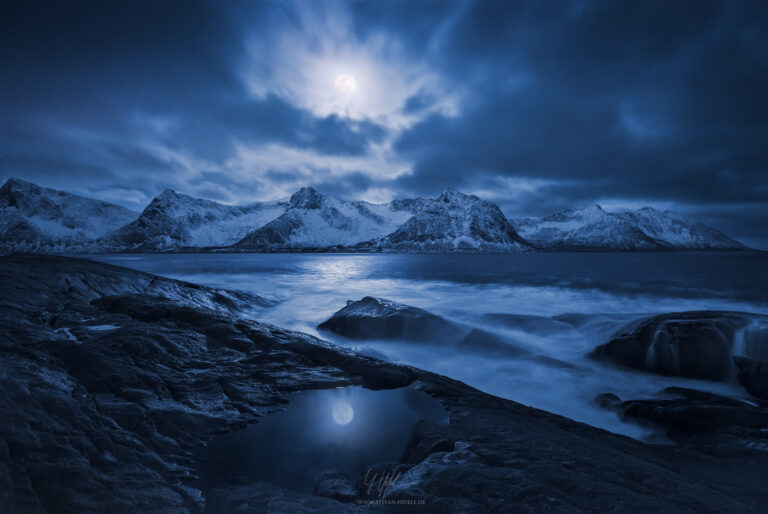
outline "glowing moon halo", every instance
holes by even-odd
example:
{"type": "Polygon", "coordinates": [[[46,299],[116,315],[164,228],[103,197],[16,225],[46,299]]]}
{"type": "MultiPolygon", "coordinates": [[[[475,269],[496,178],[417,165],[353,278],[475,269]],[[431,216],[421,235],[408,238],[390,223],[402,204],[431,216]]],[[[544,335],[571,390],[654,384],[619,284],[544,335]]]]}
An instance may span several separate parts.
{"type": "Polygon", "coordinates": [[[341,425],[345,425],[349,424],[352,420],[354,416],[354,411],[352,407],[346,402],[340,401],[335,404],[333,408],[332,415],[333,419],[337,424],[341,425]]]}
{"type": "Polygon", "coordinates": [[[336,89],[343,93],[349,94],[354,92],[357,88],[357,83],[354,77],[347,73],[345,73],[338,76],[334,81],[334,85],[336,89]]]}

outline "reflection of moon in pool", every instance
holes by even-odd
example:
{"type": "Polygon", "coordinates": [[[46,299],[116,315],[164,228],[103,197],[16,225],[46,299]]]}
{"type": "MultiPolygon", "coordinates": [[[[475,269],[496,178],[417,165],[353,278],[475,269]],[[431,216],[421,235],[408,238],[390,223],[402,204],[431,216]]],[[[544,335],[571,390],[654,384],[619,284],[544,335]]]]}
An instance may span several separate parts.
{"type": "Polygon", "coordinates": [[[351,422],[354,416],[354,410],[348,403],[344,402],[339,402],[334,405],[332,413],[333,418],[336,423],[340,425],[345,425],[351,422]]]}

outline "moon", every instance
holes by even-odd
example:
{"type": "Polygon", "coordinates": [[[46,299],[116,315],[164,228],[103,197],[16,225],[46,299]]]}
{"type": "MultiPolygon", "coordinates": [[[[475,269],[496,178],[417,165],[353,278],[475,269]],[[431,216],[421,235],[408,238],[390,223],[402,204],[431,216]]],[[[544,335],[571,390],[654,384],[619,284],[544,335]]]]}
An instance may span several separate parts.
{"type": "Polygon", "coordinates": [[[354,77],[351,74],[345,73],[340,75],[335,79],[334,84],[337,90],[343,93],[349,94],[354,92],[357,88],[357,83],[354,77]]]}
{"type": "Polygon", "coordinates": [[[344,402],[339,402],[334,405],[332,413],[333,420],[340,425],[345,425],[349,424],[352,420],[354,416],[354,410],[348,403],[344,402]]]}

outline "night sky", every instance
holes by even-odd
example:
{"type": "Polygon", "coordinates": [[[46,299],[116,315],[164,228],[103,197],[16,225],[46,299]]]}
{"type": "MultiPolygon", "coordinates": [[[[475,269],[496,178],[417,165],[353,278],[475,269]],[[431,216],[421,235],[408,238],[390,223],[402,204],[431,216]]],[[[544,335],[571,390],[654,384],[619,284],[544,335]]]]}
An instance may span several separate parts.
{"type": "Polygon", "coordinates": [[[598,203],[607,208],[652,206],[673,210],[716,227],[752,246],[768,247],[768,2],[709,1],[377,1],[373,2],[81,1],[42,2],[3,0],[0,16],[0,180],[11,176],[140,209],[165,188],[226,203],[240,203],[285,197],[306,184],[339,198],[387,201],[394,197],[435,195],[448,186],[497,202],[509,217],[537,216],[598,203]]]}

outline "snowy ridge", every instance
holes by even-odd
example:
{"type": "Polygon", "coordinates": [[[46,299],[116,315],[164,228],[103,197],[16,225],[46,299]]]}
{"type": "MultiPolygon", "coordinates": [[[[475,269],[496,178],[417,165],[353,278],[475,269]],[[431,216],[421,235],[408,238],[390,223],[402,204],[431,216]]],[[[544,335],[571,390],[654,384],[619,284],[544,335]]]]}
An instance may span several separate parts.
{"type": "Polygon", "coordinates": [[[285,213],[249,234],[234,246],[240,249],[270,249],[343,247],[352,246],[361,242],[381,237],[393,231],[410,217],[410,212],[394,209],[391,204],[372,204],[364,202],[351,202],[335,199],[319,193],[314,189],[306,187],[301,189],[291,197],[288,208],[285,213]]]}
{"type": "Polygon", "coordinates": [[[671,211],[662,212],[647,206],[637,211],[606,212],[598,204],[579,210],[569,210],[542,218],[521,220],[515,224],[521,236],[538,248],[548,250],[590,250],[594,251],[615,250],[635,250],[646,251],[679,249],[743,249],[744,245],[701,223],[692,224],[671,211]]]}
{"type": "Polygon", "coordinates": [[[135,221],[103,237],[98,243],[101,248],[111,250],[144,251],[165,251],[184,248],[195,248],[219,246],[228,246],[236,242],[249,232],[283,213],[287,207],[286,202],[282,201],[249,204],[244,206],[229,206],[212,201],[194,198],[171,190],[166,190],[154,199],[135,221]]]}
{"type": "Polygon", "coordinates": [[[52,189],[44,188],[20,179],[10,177],[0,189],[0,253],[27,252],[36,252],[47,253],[82,251],[92,240],[133,220],[136,216],[135,212],[120,206],[52,189]]]}
{"type": "Polygon", "coordinates": [[[432,200],[419,199],[399,202],[398,207],[410,209],[414,215],[395,231],[372,244],[375,248],[382,250],[421,252],[444,251],[480,251],[513,252],[528,249],[529,245],[519,236],[515,229],[495,204],[480,199],[473,195],[466,195],[449,188],[436,199],[432,200]]]}
{"type": "Polygon", "coordinates": [[[691,223],[674,213],[646,207],[636,211],[606,212],[599,205],[511,223],[494,203],[449,188],[436,198],[397,199],[385,204],[341,200],[320,193],[309,187],[302,188],[288,199],[237,206],[226,205],[167,190],[155,197],[140,215],[122,207],[38,186],[18,179],[9,179],[0,189],[0,252],[74,253],[79,252],[247,251],[324,251],[328,250],[402,252],[515,252],[535,249],[551,251],[649,251],[693,249],[702,250],[737,250],[747,247],[716,230],[700,223],[691,223]]]}
{"type": "Polygon", "coordinates": [[[700,223],[690,223],[678,214],[671,211],[659,211],[651,207],[644,207],[636,211],[629,211],[619,214],[626,220],[670,249],[739,249],[746,247],[715,229],[700,223]]]}

